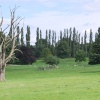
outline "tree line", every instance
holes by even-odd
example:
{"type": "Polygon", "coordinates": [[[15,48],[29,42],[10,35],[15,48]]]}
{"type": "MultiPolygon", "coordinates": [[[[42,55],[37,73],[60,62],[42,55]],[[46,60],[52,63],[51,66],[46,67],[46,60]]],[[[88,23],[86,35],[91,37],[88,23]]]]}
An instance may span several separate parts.
{"type": "Polygon", "coordinates": [[[91,28],[90,30],[89,38],[87,35],[87,31],[85,31],[83,35],[77,31],[75,27],[73,28],[68,29],[64,29],[64,31],[60,31],[59,34],[60,32],[59,37],[56,31],[49,30],[51,29],[45,31],[45,37],[42,37],[42,32],[40,28],[39,30],[39,26],[36,30],[36,40],[35,44],[32,45],[30,40],[31,36],[30,28],[31,27],[27,26],[26,39],[24,36],[25,33],[23,33],[23,27],[21,28],[20,29],[18,25],[17,29],[17,33],[21,32],[20,36],[18,35],[17,39],[16,44],[19,44],[18,48],[20,48],[24,46],[25,47],[31,49],[32,53],[34,57],[32,58],[37,58],[34,60],[41,58],[43,58],[43,51],[46,47],[47,48],[50,50],[51,54],[60,58],[75,58],[76,54],[78,50],[82,50],[85,53],[86,57],[90,57],[91,54],[93,50],[93,45],[97,38],[98,38],[99,30],[96,34],[95,32],[95,38],[93,42],[93,33],[91,28]]]}

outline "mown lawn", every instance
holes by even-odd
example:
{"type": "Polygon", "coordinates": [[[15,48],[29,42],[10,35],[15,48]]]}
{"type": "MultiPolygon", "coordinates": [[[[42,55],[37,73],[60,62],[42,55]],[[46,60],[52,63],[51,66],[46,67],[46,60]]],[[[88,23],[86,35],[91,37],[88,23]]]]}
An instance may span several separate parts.
{"type": "Polygon", "coordinates": [[[80,64],[82,65],[77,66],[73,59],[63,59],[65,60],[61,60],[61,62],[58,66],[58,68],[56,68],[48,70],[43,70],[39,71],[38,68],[40,66],[45,66],[45,65],[42,61],[42,60],[37,61],[37,62],[30,66],[25,65],[19,66],[8,66],[6,69],[6,82],[1,82],[0,85],[0,100],[100,100],[100,65],[93,65],[91,66],[87,64],[87,62],[80,64]]]}

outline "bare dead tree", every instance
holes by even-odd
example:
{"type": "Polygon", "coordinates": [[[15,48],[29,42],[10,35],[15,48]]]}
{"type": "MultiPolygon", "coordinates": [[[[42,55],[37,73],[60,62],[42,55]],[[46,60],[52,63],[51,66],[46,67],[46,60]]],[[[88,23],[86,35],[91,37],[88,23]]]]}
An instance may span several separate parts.
{"type": "Polygon", "coordinates": [[[2,18],[0,24],[0,41],[1,39],[0,46],[0,81],[5,81],[5,68],[7,63],[11,60],[13,56],[15,51],[19,49],[16,49],[16,48],[18,44],[16,44],[16,41],[17,37],[20,33],[21,32],[17,33],[16,29],[20,22],[22,20],[20,16],[19,15],[16,19],[15,14],[18,7],[15,7],[15,8],[11,10],[10,8],[10,12],[11,15],[10,20],[10,25],[8,25],[2,32],[3,17],[2,18]],[[11,49],[9,54],[6,58],[6,50],[9,46],[10,45],[11,45],[11,49]],[[6,36],[5,31],[8,27],[10,31],[11,33],[12,34],[7,34],[6,36]]]}

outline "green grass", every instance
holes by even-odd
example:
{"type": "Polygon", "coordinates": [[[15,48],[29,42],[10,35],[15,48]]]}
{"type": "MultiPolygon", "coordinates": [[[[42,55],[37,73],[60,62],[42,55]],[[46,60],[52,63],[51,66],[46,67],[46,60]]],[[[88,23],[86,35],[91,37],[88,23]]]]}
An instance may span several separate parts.
{"type": "Polygon", "coordinates": [[[84,62],[80,65],[79,66],[75,66],[76,64],[74,61],[74,59],[63,59],[65,60],[61,60],[61,62],[58,66],[60,67],[58,68],[57,68],[49,70],[39,71],[37,70],[39,66],[45,66],[45,64],[40,60],[35,63],[31,66],[24,65],[22,66],[8,66],[6,69],[6,82],[1,82],[0,85],[0,100],[100,100],[100,65],[88,65],[86,61],[84,64],[84,62]]]}

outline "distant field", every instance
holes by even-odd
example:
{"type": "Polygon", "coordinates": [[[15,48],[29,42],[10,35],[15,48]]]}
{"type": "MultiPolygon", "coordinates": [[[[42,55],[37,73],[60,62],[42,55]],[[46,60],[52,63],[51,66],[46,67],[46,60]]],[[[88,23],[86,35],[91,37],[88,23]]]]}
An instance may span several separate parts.
{"type": "Polygon", "coordinates": [[[38,71],[38,67],[41,66],[46,66],[43,62],[42,60],[38,60],[37,62],[30,66],[31,65],[13,66],[8,66],[6,69],[6,82],[1,82],[0,85],[0,100],[100,100],[100,65],[88,65],[87,62],[84,62],[80,65],[78,67],[76,62],[74,62],[74,59],[63,59],[65,60],[61,60],[61,62],[58,66],[58,68],[56,68],[48,70],[42,70],[38,71]]]}

